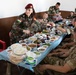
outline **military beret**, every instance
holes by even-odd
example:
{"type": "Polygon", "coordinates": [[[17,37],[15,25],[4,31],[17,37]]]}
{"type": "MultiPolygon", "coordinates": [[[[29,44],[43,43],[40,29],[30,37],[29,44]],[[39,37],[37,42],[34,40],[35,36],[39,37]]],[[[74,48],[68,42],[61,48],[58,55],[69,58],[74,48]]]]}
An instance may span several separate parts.
{"type": "Polygon", "coordinates": [[[25,9],[33,8],[33,5],[31,3],[27,5],[26,4],[25,9]]]}

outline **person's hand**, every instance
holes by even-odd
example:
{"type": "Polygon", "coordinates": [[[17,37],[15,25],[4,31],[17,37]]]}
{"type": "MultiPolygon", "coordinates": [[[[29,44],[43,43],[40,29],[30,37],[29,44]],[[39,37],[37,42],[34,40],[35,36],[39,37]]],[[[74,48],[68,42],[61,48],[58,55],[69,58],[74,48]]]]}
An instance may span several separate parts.
{"type": "Polygon", "coordinates": [[[53,53],[50,53],[47,55],[48,57],[53,55],[53,53]]]}
{"type": "Polygon", "coordinates": [[[22,31],[26,34],[30,34],[30,30],[24,30],[22,31]]]}
{"type": "Polygon", "coordinates": [[[59,55],[59,52],[52,52],[54,53],[50,53],[46,56],[50,57],[48,56],[59,55]]]}
{"type": "Polygon", "coordinates": [[[63,32],[64,33],[66,33],[66,29],[65,29],[61,27],[57,27],[57,30],[59,30],[63,32]]]}
{"type": "Polygon", "coordinates": [[[69,55],[69,51],[65,52],[60,53],[60,57],[67,57],[69,55]]]}
{"type": "Polygon", "coordinates": [[[63,49],[67,48],[67,45],[65,45],[60,48],[64,48],[63,49]]]}
{"type": "Polygon", "coordinates": [[[67,52],[69,50],[65,49],[58,49],[53,52],[67,52]]]}
{"type": "Polygon", "coordinates": [[[51,22],[49,22],[48,21],[47,26],[51,26],[49,27],[54,26],[55,26],[55,23],[51,22]]]}
{"type": "Polygon", "coordinates": [[[59,57],[67,57],[69,55],[69,51],[65,49],[58,49],[60,50],[55,51],[59,53],[59,57]]]}

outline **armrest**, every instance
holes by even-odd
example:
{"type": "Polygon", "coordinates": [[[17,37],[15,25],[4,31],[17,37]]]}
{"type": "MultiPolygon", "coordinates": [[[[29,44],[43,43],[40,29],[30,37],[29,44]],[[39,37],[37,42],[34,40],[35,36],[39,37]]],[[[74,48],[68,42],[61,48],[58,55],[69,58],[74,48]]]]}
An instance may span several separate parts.
{"type": "Polygon", "coordinates": [[[3,51],[6,47],[6,43],[4,41],[0,40],[0,44],[2,44],[2,49],[3,51]]]}

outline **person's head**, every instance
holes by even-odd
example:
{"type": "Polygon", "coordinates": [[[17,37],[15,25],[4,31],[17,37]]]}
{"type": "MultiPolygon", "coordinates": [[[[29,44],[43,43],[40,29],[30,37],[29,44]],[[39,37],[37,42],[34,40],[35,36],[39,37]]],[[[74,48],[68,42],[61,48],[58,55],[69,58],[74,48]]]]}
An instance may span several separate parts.
{"type": "Polygon", "coordinates": [[[61,11],[59,11],[59,15],[61,15],[61,11]]]}
{"type": "Polygon", "coordinates": [[[73,34],[75,41],[76,39],[76,28],[74,28],[73,34]]]}
{"type": "Polygon", "coordinates": [[[56,10],[57,9],[60,7],[60,2],[57,2],[55,6],[56,6],[56,10]]]}
{"type": "Polygon", "coordinates": [[[26,12],[25,12],[27,16],[32,16],[32,18],[35,14],[35,11],[33,6],[30,2],[30,4],[28,4],[25,6],[26,12]]]}
{"type": "Polygon", "coordinates": [[[48,14],[46,13],[43,14],[43,19],[47,19],[48,18],[48,14]]]}
{"type": "Polygon", "coordinates": [[[75,17],[72,21],[73,26],[76,27],[76,19],[75,17]]]}
{"type": "Polygon", "coordinates": [[[71,10],[70,15],[73,16],[74,14],[73,10],[72,12],[71,10]]]}

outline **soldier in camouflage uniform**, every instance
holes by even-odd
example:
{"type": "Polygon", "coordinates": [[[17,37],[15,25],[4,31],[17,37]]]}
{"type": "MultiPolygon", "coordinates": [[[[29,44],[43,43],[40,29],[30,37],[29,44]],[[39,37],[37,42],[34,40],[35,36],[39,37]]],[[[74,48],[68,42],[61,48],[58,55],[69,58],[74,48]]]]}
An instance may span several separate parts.
{"type": "Polygon", "coordinates": [[[15,21],[13,25],[10,33],[11,33],[10,40],[11,44],[19,42],[19,40],[21,40],[27,38],[31,35],[36,34],[34,33],[38,32],[42,30],[44,26],[42,28],[42,24],[41,26],[40,23],[38,21],[34,20],[34,16],[35,12],[32,4],[29,4],[25,7],[26,11],[26,12],[19,16],[17,20],[15,21]]]}
{"type": "Polygon", "coordinates": [[[49,20],[53,19],[53,16],[57,16],[55,15],[59,14],[59,9],[60,3],[58,1],[55,6],[51,6],[48,11],[49,19],[48,17],[49,20]]]}
{"type": "Polygon", "coordinates": [[[42,19],[37,20],[41,23],[41,25],[45,26],[44,25],[46,25],[47,28],[48,26],[48,28],[52,26],[56,26],[55,25],[53,21],[48,19],[48,13],[46,12],[47,13],[43,13],[43,15],[42,19]]]}
{"type": "MultiPolygon", "coordinates": [[[[70,50],[65,51],[67,50],[60,51],[59,49],[60,52],[58,53],[62,55],[59,56],[64,57],[66,58],[62,59],[56,56],[50,56],[52,55],[47,56],[44,60],[46,64],[42,65],[36,67],[35,70],[36,75],[43,75],[43,72],[48,69],[51,71],[52,69],[54,71],[54,75],[64,75],[64,73],[66,73],[70,71],[70,72],[75,70],[76,68],[76,45],[73,45],[70,49],[70,50]]],[[[74,30],[74,34],[73,34],[76,41],[76,36],[75,38],[76,34],[76,27],[74,30]]]]}

